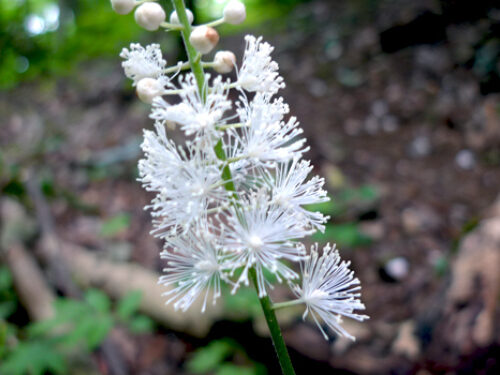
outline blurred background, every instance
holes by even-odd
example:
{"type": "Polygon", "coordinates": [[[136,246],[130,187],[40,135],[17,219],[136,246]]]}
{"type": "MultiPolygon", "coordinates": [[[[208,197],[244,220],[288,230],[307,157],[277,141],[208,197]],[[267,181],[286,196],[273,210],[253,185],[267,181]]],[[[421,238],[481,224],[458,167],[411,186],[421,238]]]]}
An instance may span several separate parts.
{"type": "MultiPolygon", "coordinates": [[[[260,35],[276,46],[275,56],[288,87],[281,93],[301,122],[311,148],[309,155],[319,174],[325,176],[332,201],[317,208],[332,216],[324,234],[316,234],[311,241],[336,242],[343,257],[350,260],[363,286],[363,299],[371,319],[363,323],[345,321],[345,326],[357,339],[356,343],[334,337],[326,342],[313,323],[301,320],[302,309],[280,311],[279,319],[298,374],[500,374],[500,95],[500,6],[496,0],[421,0],[246,0],[248,19],[243,25],[222,27],[220,49],[231,49],[241,58],[244,33],[260,35]]],[[[134,24],[133,17],[113,14],[108,0],[0,0],[0,374],[185,374],[260,375],[280,373],[254,291],[246,288],[233,297],[225,290],[223,301],[203,315],[195,308],[182,315],[165,306],[156,282],[162,267],[158,254],[162,244],[150,235],[151,217],[143,208],[151,198],[136,181],[142,129],[152,127],[147,105],[141,103],[123,74],[118,53],[132,42],[160,42],[170,65],[184,57],[178,33],[147,33],[134,24]]],[[[198,23],[219,17],[226,0],[199,0],[189,2],[198,23]]],[[[287,288],[278,286],[271,295],[277,300],[290,297],[287,288]]],[[[169,1],[161,1],[169,12],[169,1]]]]}

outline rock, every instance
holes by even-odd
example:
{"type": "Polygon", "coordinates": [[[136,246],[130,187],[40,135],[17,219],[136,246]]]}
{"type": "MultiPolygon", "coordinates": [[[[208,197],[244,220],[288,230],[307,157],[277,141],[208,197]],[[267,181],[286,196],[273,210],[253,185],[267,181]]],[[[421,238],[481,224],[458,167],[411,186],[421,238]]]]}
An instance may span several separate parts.
{"type": "Polygon", "coordinates": [[[475,168],[474,167],[476,163],[474,154],[469,150],[461,150],[456,154],[455,161],[458,166],[463,169],[469,170],[473,168],[475,168]]]}
{"type": "Polygon", "coordinates": [[[408,153],[411,157],[418,158],[424,157],[429,155],[431,153],[432,149],[431,143],[429,138],[426,136],[421,135],[414,138],[410,144],[408,149],[408,153]]]}
{"type": "Polygon", "coordinates": [[[410,268],[409,263],[406,258],[402,257],[397,257],[388,261],[385,266],[385,273],[393,279],[397,281],[403,280],[408,274],[410,268]]]}
{"type": "Polygon", "coordinates": [[[413,321],[407,321],[400,325],[398,334],[392,345],[392,351],[398,354],[405,356],[409,359],[414,360],[419,356],[420,352],[420,343],[418,339],[415,335],[415,325],[413,321]]]}
{"type": "Polygon", "coordinates": [[[402,223],[405,230],[409,234],[415,234],[424,231],[435,230],[442,226],[441,219],[436,212],[429,207],[421,205],[417,207],[410,207],[403,210],[402,215],[402,223]]]}
{"type": "Polygon", "coordinates": [[[448,328],[451,334],[449,338],[450,344],[458,348],[461,353],[467,353],[479,346],[487,346],[493,342],[498,323],[495,319],[495,315],[498,308],[498,297],[500,293],[500,275],[498,271],[500,267],[500,208],[500,196],[493,207],[491,218],[483,220],[480,225],[464,238],[459,248],[457,257],[452,266],[452,281],[448,291],[446,301],[448,314],[460,317],[450,322],[448,328]]]}

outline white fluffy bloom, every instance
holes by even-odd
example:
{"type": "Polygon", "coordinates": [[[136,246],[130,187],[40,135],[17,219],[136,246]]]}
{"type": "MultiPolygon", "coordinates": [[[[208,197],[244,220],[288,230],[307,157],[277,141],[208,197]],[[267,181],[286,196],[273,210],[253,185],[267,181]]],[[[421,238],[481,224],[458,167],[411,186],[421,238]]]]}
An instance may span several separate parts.
{"type": "Polygon", "coordinates": [[[270,175],[267,179],[267,183],[272,191],[272,204],[280,205],[284,208],[293,212],[299,222],[307,222],[310,227],[324,231],[324,223],[330,218],[325,216],[320,212],[313,212],[308,210],[303,206],[329,201],[325,190],[323,190],[324,178],[316,176],[306,181],[307,176],[311,172],[313,168],[308,161],[295,158],[291,163],[281,163],[276,166],[274,175],[270,175]]]}
{"type": "Polygon", "coordinates": [[[139,170],[140,178],[146,190],[156,192],[156,196],[149,207],[153,210],[155,233],[160,237],[174,236],[181,232],[186,232],[194,221],[206,213],[210,205],[224,205],[227,200],[227,193],[224,189],[218,166],[214,163],[207,163],[208,156],[195,145],[188,146],[188,153],[176,147],[174,143],[167,138],[164,126],[158,122],[156,125],[156,132],[145,130],[144,135],[144,141],[141,146],[145,154],[145,158],[139,161],[139,170]]]}
{"type": "MultiPolygon", "coordinates": [[[[303,131],[294,117],[287,118],[290,109],[283,99],[273,97],[285,85],[278,71],[278,64],[270,58],[274,47],[253,36],[245,36],[246,44],[242,65],[237,72],[237,81],[232,83],[218,76],[210,82],[210,75],[205,75],[205,87],[200,91],[193,73],[181,74],[182,63],[167,69],[158,44],[145,47],[135,43],[121,53],[125,74],[134,81],[143,100],[152,101],[151,118],[155,120],[155,131],[144,130],[144,141],[141,146],[145,155],[139,162],[139,178],[145,189],[156,194],[148,208],[152,209],[154,233],[165,240],[165,250],[161,256],[167,260],[166,274],[158,281],[170,288],[165,293],[176,309],[187,310],[200,296],[203,300],[202,312],[210,299],[215,302],[220,295],[221,279],[232,285],[234,293],[242,283],[247,284],[255,271],[259,297],[266,296],[269,282],[263,274],[268,270],[280,282],[287,279],[298,298],[294,303],[306,303],[305,317],[310,314],[326,338],[320,320],[337,333],[352,338],[340,325],[342,316],[364,321],[367,317],[353,311],[365,309],[359,298],[359,282],[333,247],[326,246],[320,257],[317,244],[312,247],[310,256],[306,257],[305,247],[296,241],[324,227],[327,218],[318,212],[308,212],[307,205],[328,201],[328,197],[323,189],[324,180],[317,176],[307,179],[313,167],[301,158],[308,149],[302,136],[303,131]],[[177,124],[189,139],[180,147],[167,137],[166,124],[177,124]],[[232,103],[228,95],[230,88],[235,88],[241,93],[236,103],[236,113],[231,113],[232,103]],[[299,277],[287,262],[301,262],[302,278],[298,284],[291,281],[299,277]],[[160,96],[179,93],[180,102],[168,102],[160,96]],[[180,77],[176,86],[165,73],[172,72],[180,77]],[[248,92],[254,92],[249,100],[248,92]]],[[[217,54],[213,65],[218,72],[228,72],[236,60],[232,53],[225,51],[217,54]]],[[[235,22],[245,14],[242,3],[232,2],[225,12],[225,18],[235,22]]],[[[207,33],[193,33],[191,43],[198,37],[215,45],[207,33]]],[[[173,13],[172,23],[179,22],[173,13]]]]}
{"type": "Polygon", "coordinates": [[[161,50],[159,44],[150,44],[145,48],[139,44],[131,44],[129,49],[123,48],[119,56],[126,60],[122,62],[122,66],[127,77],[133,80],[134,87],[142,78],[153,78],[157,79],[163,76],[163,71],[167,62],[163,59],[161,50]]]}
{"type": "MultiPolygon", "coordinates": [[[[291,117],[287,122],[283,121],[284,117],[289,111],[288,105],[284,103],[282,98],[272,100],[270,96],[262,93],[257,93],[250,103],[245,96],[241,96],[240,101],[240,107],[238,111],[240,122],[245,125],[241,130],[241,132],[233,131],[233,135],[237,141],[233,144],[239,149],[240,157],[247,157],[253,162],[258,165],[274,165],[275,162],[285,162],[299,156],[309,149],[303,145],[305,144],[305,138],[298,138],[303,132],[298,123],[295,117],[291,117]]],[[[236,154],[233,150],[231,153],[236,154]]]]}
{"type": "MultiPolygon", "coordinates": [[[[220,76],[214,79],[210,91],[206,90],[205,95],[205,101],[203,101],[199,92],[196,80],[193,74],[187,74],[184,78],[180,78],[180,84],[182,91],[180,95],[182,100],[179,104],[171,105],[160,97],[153,101],[153,109],[150,117],[155,120],[162,122],[167,121],[178,123],[183,131],[188,135],[216,131],[215,124],[221,124],[224,113],[231,108],[231,101],[227,99],[228,91],[225,84],[220,76]]],[[[207,74],[206,78],[208,82],[209,77],[207,74]]]]}
{"type": "Polygon", "coordinates": [[[274,94],[280,89],[285,87],[283,79],[278,72],[278,65],[270,56],[274,49],[271,45],[266,42],[262,42],[262,37],[257,38],[251,35],[245,36],[246,44],[242,65],[238,73],[238,84],[244,89],[251,92],[265,92],[270,94],[274,94]]]}
{"type": "Polygon", "coordinates": [[[159,283],[172,288],[162,295],[170,297],[166,303],[174,302],[174,308],[186,311],[198,297],[203,296],[202,313],[206,308],[207,300],[211,297],[213,305],[221,294],[220,280],[226,278],[223,273],[226,256],[222,253],[218,236],[210,232],[205,224],[198,222],[190,233],[172,239],[168,241],[166,250],[161,253],[161,257],[167,260],[167,266],[163,269],[166,274],[160,277],[159,283]]]}
{"type": "Polygon", "coordinates": [[[292,284],[292,289],[299,299],[307,305],[303,316],[304,320],[309,312],[325,338],[329,338],[323,329],[318,317],[332,330],[342,336],[355,340],[341,325],[342,317],[346,317],[361,321],[368,319],[368,316],[354,313],[355,310],[364,310],[365,306],[360,300],[360,281],[354,277],[354,272],[349,269],[350,262],[342,261],[335,246],[325,245],[321,257],[318,253],[318,245],[316,244],[311,247],[311,252],[302,268],[302,285],[292,284]]]}
{"type": "Polygon", "coordinates": [[[234,292],[241,283],[249,284],[248,271],[250,267],[254,267],[257,273],[259,296],[266,296],[265,280],[263,272],[264,268],[270,270],[281,282],[281,277],[289,280],[297,277],[296,273],[279,260],[286,259],[293,261],[300,261],[303,250],[297,243],[290,240],[302,238],[311,233],[294,217],[286,213],[281,207],[269,204],[267,192],[261,190],[247,201],[241,204],[246,208],[234,207],[227,217],[228,225],[226,232],[226,252],[234,254],[233,270],[243,266],[243,271],[235,285],[234,292]]]}

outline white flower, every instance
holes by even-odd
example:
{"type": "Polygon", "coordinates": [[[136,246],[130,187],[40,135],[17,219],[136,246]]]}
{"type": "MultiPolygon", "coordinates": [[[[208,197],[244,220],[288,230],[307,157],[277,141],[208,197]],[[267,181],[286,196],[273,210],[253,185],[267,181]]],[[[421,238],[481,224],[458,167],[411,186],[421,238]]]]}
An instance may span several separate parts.
{"type": "Polygon", "coordinates": [[[233,24],[240,24],[245,20],[246,16],[246,10],[245,5],[240,1],[236,0],[232,0],[224,7],[223,11],[224,21],[233,24]]]}
{"type": "Polygon", "coordinates": [[[247,125],[242,127],[240,132],[233,130],[233,136],[237,139],[236,143],[240,150],[240,156],[248,157],[254,164],[261,165],[272,166],[276,162],[285,162],[299,156],[309,149],[303,145],[305,144],[305,138],[297,138],[303,131],[294,117],[292,117],[286,122],[283,121],[284,117],[289,111],[288,105],[284,103],[282,98],[271,100],[270,94],[256,93],[252,101],[249,103],[245,95],[240,97],[240,107],[238,111],[241,123],[247,125]]]}
{"type": "Polygon", "coordinates": [[[149,31],[153,31],[157,30],[160,26],[166,19],[166,15],[161,5],[153,2],[145,2],[138,7],[135,12],[134,17],[138,25],[149,31]]]}
{"type": "Polygon", "coordinates": [[[137,87],[136,91],[139,98],[144,102],[148,104],[151,104],[154,98],[161,95],[165,89],[162,84],[159,80],[152,78],[144,78],[137,82],[137,87]]]}
{"type": "Polygon", "coordinates": [[[162,258],[167,260],[167,266],[163,271],[167,274],[160,277],[159,283],[172,288],[162,295],[170,297],[166,303],[174,302],[174,308],[186,311],[199,296],[203,296],[202,313],[206,308],[207,300],[211,297],[213,305],[221,294],[220,281],[227,279],[223,273],[226,257],[222,252],[218,236],[212,233],[202,220],[196,224],[192,230],[184,235],[173,238],[168,241],[166,248],[161,254],[162,258]]]}
{"type": "Polygon", "coordinates": [[[237,83],[244,89],[251,92],[256,91],[274,94],[280,89],[285,87],[283,79],[278,72],[279,65],[271,59],[271,54],[274,49],[271,45],[266,42],[262,43],[262,37],[256,38],[250,34],[245,37],[246,45],[242,65],[238,73],[238,79],[237,83]]]}
{"type": "Polygon", "coordinates": [[[190,35],[189,40],[195,49],[202,54],[206,54],[212,50],[217,44],[219,40],[219,34],[214,28],[204,25],[201,26],[198,26],[193,29],[190,35]]]}
{"type": "Polygon", "coordinates": [[[223,207],[228,199],[220,177],[220,171],[216,163],[210,162],[211,156],[205,153],[193,144],[188,145],[188,152],[177,148],[173,142],[167,138],[164,126],[159,123],[155,124],[156,132],[144,131],[144,141],[141,146],[145,154],[145,158],[139,161],[139,177],[147,191],[157,192],[149,207],[153,210],[154,224],[156,235],[163,238],[176,235],[181,232],[187,232],[194,221],[206,213],[210,206],[223,207]]]}
{"type": "Polygon", "coordinates": [[[218,51],[214,57],[214,70],[217,72],[222,74],[231,72],[236,63],[236,58],[233,52],[229,51],[218,51]]]}
{"type": "Polygon", "coordinates": [[[354,272],[348,269],[350,262],[342,261],[337,250],[328,244],[324,247],[322,256],[318,255],[318,244],[311,246],[311,252],[302,268],[302,285],[292,284],[292,289],[299,299],[307,305],[303,316],[304,320],[309,312],[326,339],[329,339],[318,319],[318,315],[330,329],[342,336],[355,340],[341,325],[342,317],[348,317],[359,321],[368,320],[368,316],[354,313],[355,310],[364,310],[365,306],[360,300],[360,281],[354,277],[354,272]]]}
{"type": "Polygon", "coordinates": [[[244,267],[241,275],[235,285],[233,293],[241,283],[249,284],[248,271],[252,266],[257,272],[259,296],[266,296],[265,280],[263,272],[264,268],[270,270],[280,282],[282,277],[288,280],[298,277],[296,273],[279,260],[286,259],[293,261],[300,260],[303,252],[302,248],[290,240],[302,238],[311,233],[294,217],[287,214],[281,207],[269,204],[267,192],[261,190],[239,205],[232,209],[231,214],[227,216],[228,227],[226,231],[225,251],[234,255],[233,271],[240,267],[244,267]]]}
{"type": "Polygon", "coordinates": [[[119,14],[124,15],[129,13],[134,9],[137,4],[135,0],[111,0],[111,4],[114,11],[119,14]]]}
{"type": "Polygon", "coordinates": [[[330,200],[326,193],[322,188],[324,184],[324,179],[316,176],[306,181],[307,176],[313,169],[309,161],[304,160],[300,161],[295,157],[291,163],[280,163],[276,166],[274,175],[268,175],[267,182],[272,191],[272,204],[280,205],[286,209],[293,211],[299,221],[303,222],[307,222],[310,227],[324,231],[324,224],[329,218],[318,212],[312,212],[303,207],[305,205],[315,204],[328,201],[330,200]]]}
{"type": "MultiPolygon", "coordinates": [[[[228,91],[220,75],[213,82],[213,84],[209,91],[205,89],[205,102],[201,98],[195,78],[193,74],[188,74],[179,80],[182,91],[180,94],[181,100],[180,104],[171,105],[159,97],[153,101],[153,109],[150,117],[155,120],[163,122],[168,121],[178,123],[187,136],[200,133],[216,131],[215,125],[221,123],[224,113],[231,108],[231,101],[227,99],[228,91]]],[[[208,82],[209,75],[205,76],[208,82]]]]}
{"type": "Polygon", "coordinates": [[[143,47],[139,44],[131,44],[129,49],[124,48],[119,56],[126,60],[121,63],[126,76],[134,81],[133,83],[134,87],[142,78],[153,78],[157,79],[163,76],[163,71],[166,65],[166,61],[163,59],[161,50],[159,44],[153,44],[143,47]]]}

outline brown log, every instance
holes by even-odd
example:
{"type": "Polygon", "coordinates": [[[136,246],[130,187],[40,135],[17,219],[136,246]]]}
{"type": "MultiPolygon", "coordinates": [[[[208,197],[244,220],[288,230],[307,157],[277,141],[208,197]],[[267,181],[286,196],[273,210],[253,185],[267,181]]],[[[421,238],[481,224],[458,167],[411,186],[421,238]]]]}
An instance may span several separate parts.
{"type": "Polygon", "coordinates": [[[54,296],[39,267],[29,252],[21,244],[16,244],[5,250],[5,261],[11,272],[13,277],[14,286],[17,292],[20,301],[25,308],[32,320],[39,321],[52,318],[54,314],[53,304],[54,300],[54,296]]]}
{"type": "Polygon", "coordinates": [[[200,297],[186,312],[175,311],[171,304],[165,305],[165,298],[161,296],[167,289],[163,286],[158,285],[159,274],[138,265],[127,263],[118,263],[103,259],[81,247],[68,243],[61,243],[62,254],[73,275],[78,282],[87,287],[98,287],[117,300],[132,291],[140,291],[142,295],[140,311],[166,326],[200,337],[206,335],[210,328],[213,321],[222,317],[223,310],[221,302],[215,306],[209,305],[205,314],[201,313],[202,302],[200,297]]]}

